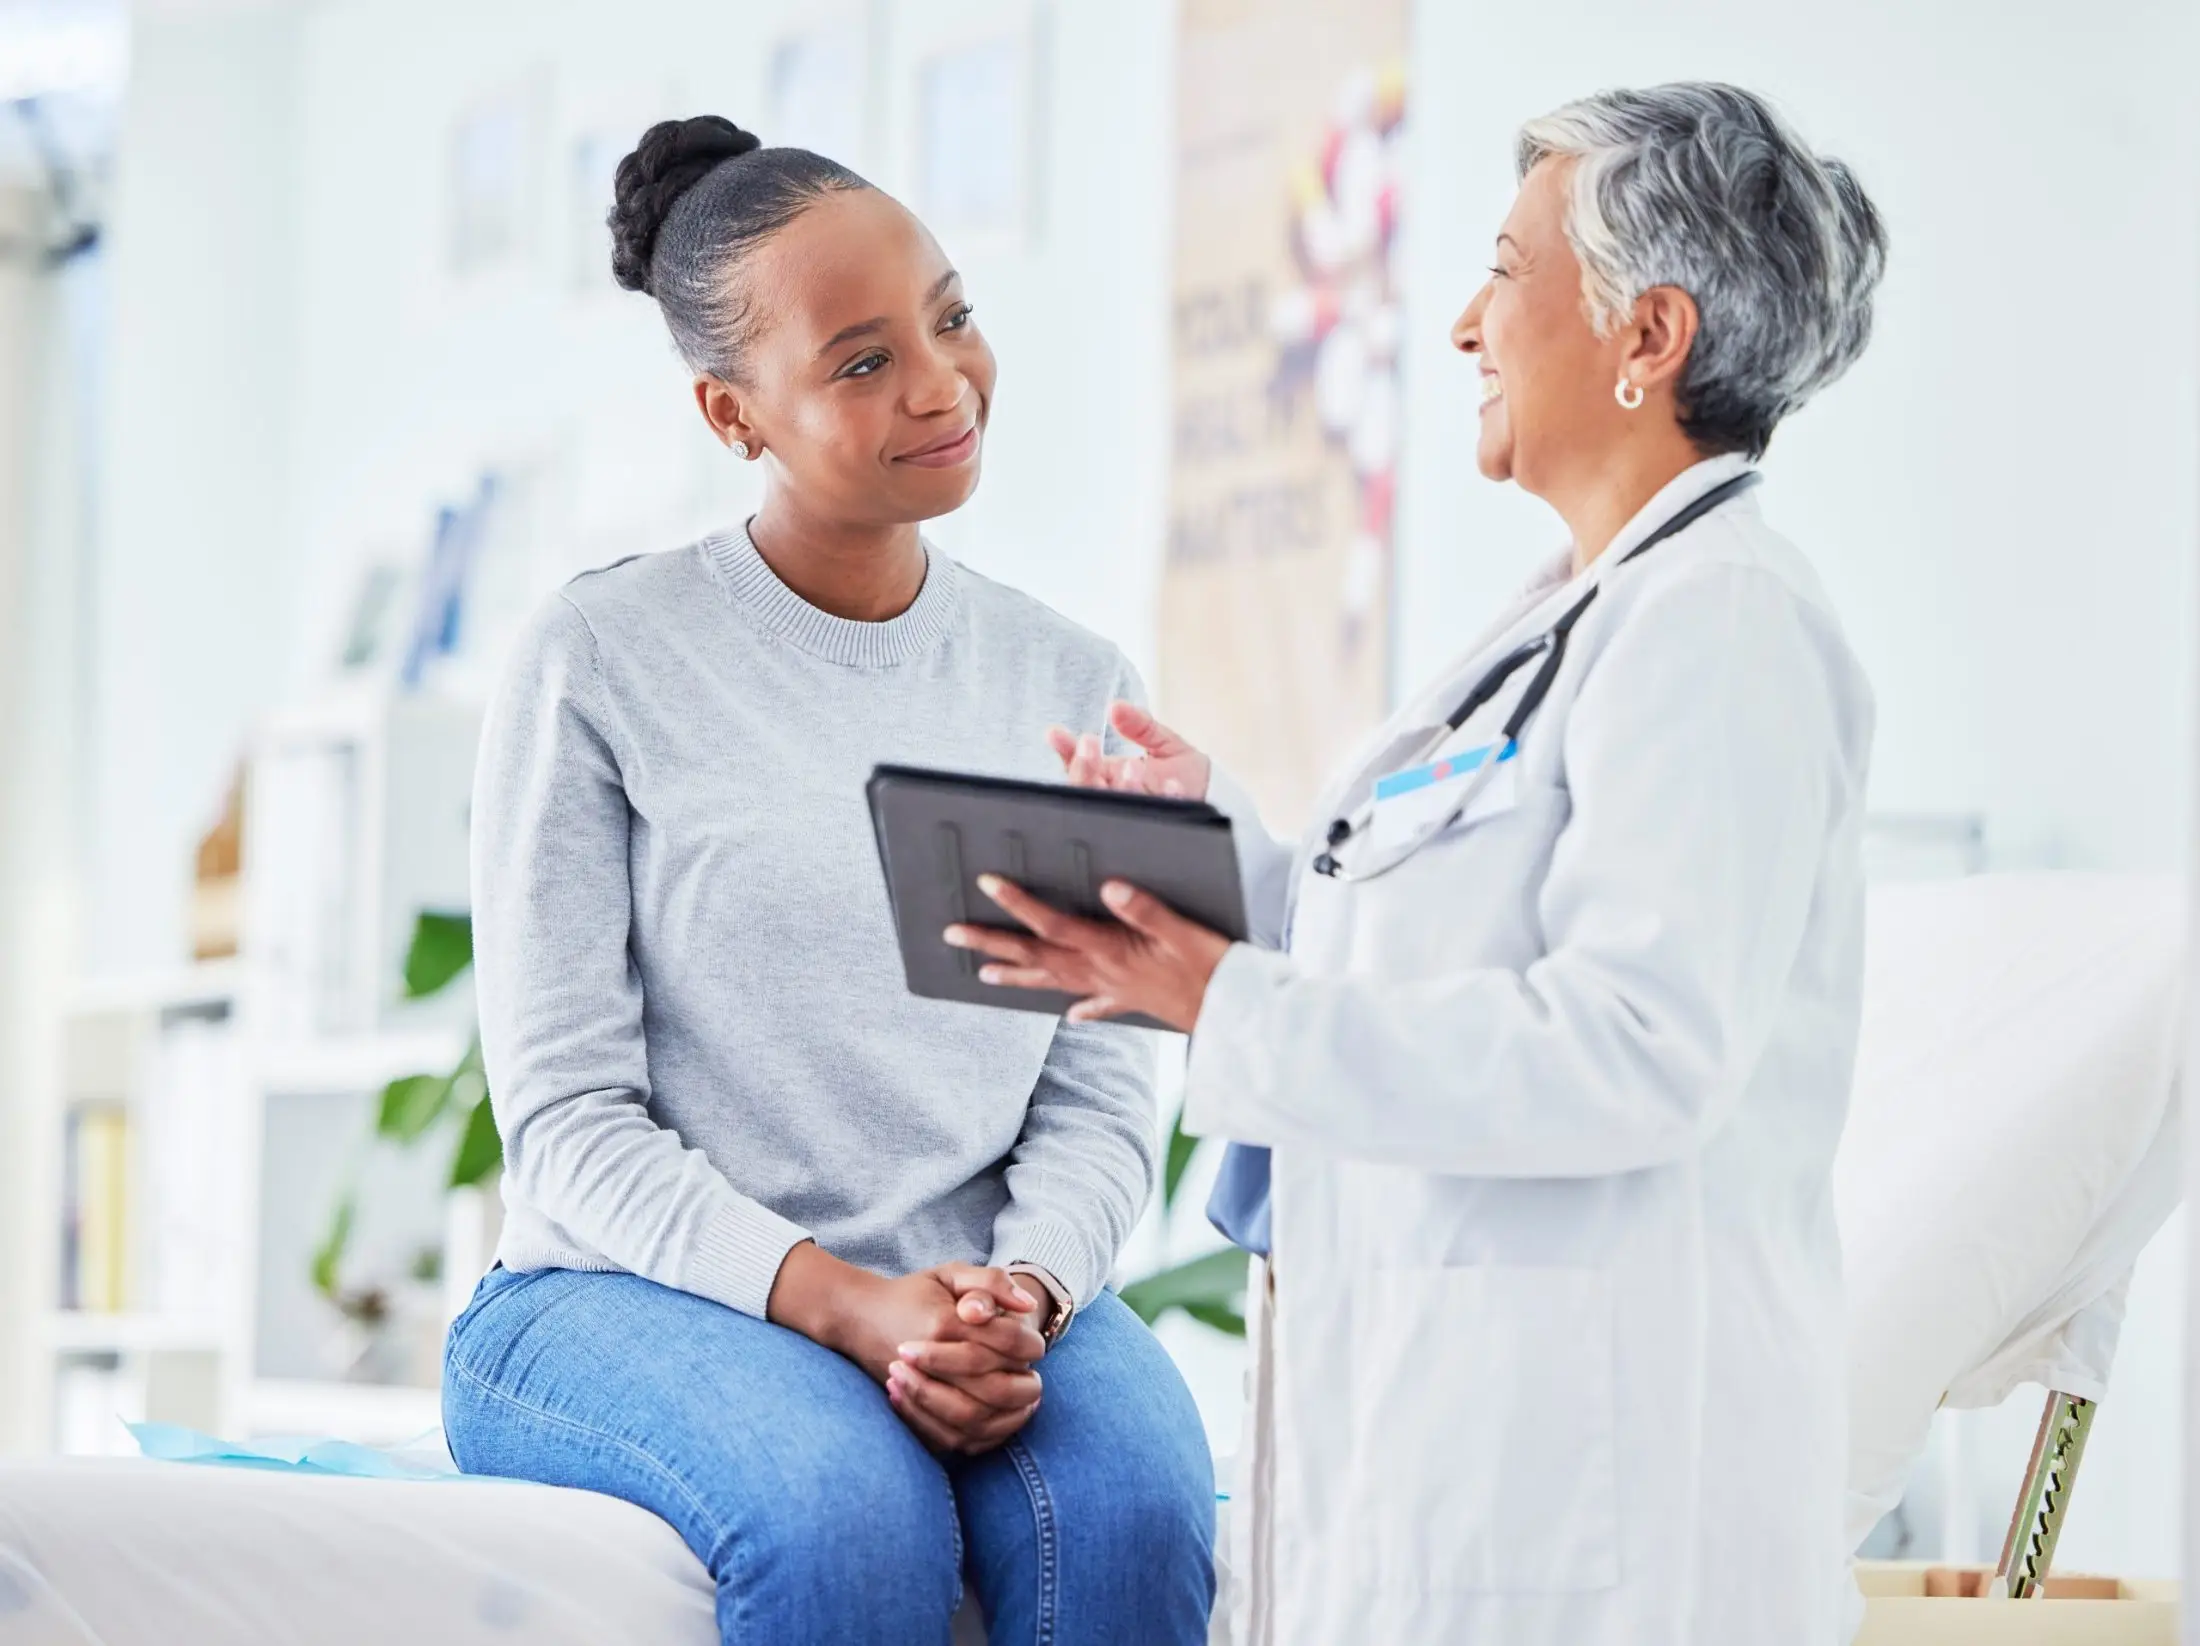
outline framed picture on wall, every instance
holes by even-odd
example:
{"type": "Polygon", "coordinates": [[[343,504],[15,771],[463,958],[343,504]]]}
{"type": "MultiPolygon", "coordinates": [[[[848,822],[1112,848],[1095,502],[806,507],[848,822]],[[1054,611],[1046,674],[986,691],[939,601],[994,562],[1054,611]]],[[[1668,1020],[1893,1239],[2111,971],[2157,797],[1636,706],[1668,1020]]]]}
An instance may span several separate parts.
{"type": "Polygon", "coordinates": [[[606,220],[613,202],[616,167],[641,133],[639,129],[623,136],[608,130],[587,130],[574,138],[568,152],[566,172],[567,196],[566,266],[571,284],[580,291],[616,290],[609,271],[610,235],[606,220]]]}
{"type": "Polygon", "coordinates": [[[805,148],[861,171],[870,161],[869,121],[873,104],[870,31],[862,14],[853,13],[783,38],[773,49],[767,69],[766,124],[758,132],[768,145],[805,148]]]}
{"type": "Polygon", "coordinates": [[[464,110],[454,123],[449,140],[447,186],[449,264],[454,274],[471,277],[519,262],[529,239],[535,140],[535,100],[523,84],[483,97],[464,110]]]}
{"type": "Polygon", "coordinates": [[[606,221],[613,204],[616,168],[652,124],[690,109],[678,85],[667,83],[634,82],[601,89],[561,109],[561,133],[555,145],[553,162],[559,174],[557,239],[562,276],[576,294],[616,298],[621,295],[610,273],[610,236],[606,221]]]}
{"type": "Polygon", "coordinates": [[[962,26],[925,42],[915,62],[911,92],[913,193],[918,214],[956,247],[988,251],[1015,250],[1029,243],[1037,231],[1037,178],[1041,146],[1041,9],[1029,1],[981,8],[962,19],[962,26]]]}

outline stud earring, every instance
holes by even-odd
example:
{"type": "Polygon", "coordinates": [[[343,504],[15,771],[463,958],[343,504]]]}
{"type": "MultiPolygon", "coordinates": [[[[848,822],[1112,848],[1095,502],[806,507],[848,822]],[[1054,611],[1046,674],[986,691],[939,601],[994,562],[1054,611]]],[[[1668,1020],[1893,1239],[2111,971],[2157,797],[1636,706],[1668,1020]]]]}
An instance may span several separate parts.
{"type": "Polygon", "coordinates": [[[1644,392],[1640,386],[1634,385],[1624,376],[1617,381],[1614,392],[1617,403],[1623,408],[1629,410],[1638,409],[1644,402],[1644,392]]]}
{"type": "Polygon", "coordinates": [[[750,455],[750,449],[745,442],[734,441],[729,448],[733,456],[738,460],[746,460],[750,455]]]}

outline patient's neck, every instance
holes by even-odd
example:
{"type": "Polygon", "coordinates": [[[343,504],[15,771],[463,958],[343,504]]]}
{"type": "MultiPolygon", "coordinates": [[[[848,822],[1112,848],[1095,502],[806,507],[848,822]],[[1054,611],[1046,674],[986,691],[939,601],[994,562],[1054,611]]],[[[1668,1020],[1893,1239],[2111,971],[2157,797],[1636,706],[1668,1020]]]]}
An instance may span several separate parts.
{"type": "Polygon", "coordinates": [[[853,524],[824,519],[804,509],[784,488],[774,488],[748,526],[749,538],[768,567],[794,593],[815,608],[845,620],[883,622],[907,612],[923,588],[927,559],[917,524],[853,524]]]}

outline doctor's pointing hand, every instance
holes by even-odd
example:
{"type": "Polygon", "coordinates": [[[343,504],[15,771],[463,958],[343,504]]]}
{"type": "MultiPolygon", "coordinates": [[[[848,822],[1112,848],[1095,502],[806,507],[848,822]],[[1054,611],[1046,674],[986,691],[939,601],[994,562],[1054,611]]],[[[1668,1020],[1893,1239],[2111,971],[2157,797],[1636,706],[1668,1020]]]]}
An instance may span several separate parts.
{"type": "MultiPolygon", "coordinates": [[[[953,927],[946,936],[951,944],[989,955],[980,980],[994,985],[1065,991],[1081,998],[1067,1015],[1075,1022],[1140,1013],[1187,1033],[1198,1020],[1208,981],[1231,946],[1227,939],[1178,915],[1150,894],[1118,880],[1102,886],[1101,897],[1118,919],[1104,924],[1062,913],[997,877],[984,877],[979,889],[1030,931],[1028,938],[974,925],[953,927]]],[[[1105,756],[1098,736],[1077,737],[1058,727],[1052,735],[1070,781],[1081,785],[1193,798],[1205,797],[1210,781],[1210,760],[1136,705],[1118,702],[1110,710],[1112,727],[1138,754],[1105,756]]]]}
{"type": "Polygon", "coordinates": [[[1843,1616],[1841,1286],[1829,1173],[1846,1106],[1860,1000],[1863,799],[1874,712],[1869,689],[1810,563],[1765,521],[1753,486],[1775,427],[1861,355],[1886,248],[1878,215],[1847,168],[1811,152],[1759,98],[1725,85],[1683,84],[1594,96],[1527,124],[1515,147],[1520,186],[1483,282],[1451,332],[1480,381],[1479,470],[1550,503],[1570,542],[1485,633],[1333,774],[1306,840],[1273,841],[1228,776],[1135,708],[1113,710],[1131,756],[1057,735],[1075,781],[1206,798],[1233,816],[1255,942],[1231,945],[1128,887],[1108,889],[1119,924],[1070,919],[1003,885],[989,891],[1024,932],[957,931],[1007,983],[1075,992],[1082,1016],[1142,1012],[1191,1032],[1185,1129],[1267,1149],[1266,1200],[1230,1227],[1255,1248],[1249,1423],[1230,1520],[1236,1640],[1244,1645],[1831,1646],[1843,1616]]]}

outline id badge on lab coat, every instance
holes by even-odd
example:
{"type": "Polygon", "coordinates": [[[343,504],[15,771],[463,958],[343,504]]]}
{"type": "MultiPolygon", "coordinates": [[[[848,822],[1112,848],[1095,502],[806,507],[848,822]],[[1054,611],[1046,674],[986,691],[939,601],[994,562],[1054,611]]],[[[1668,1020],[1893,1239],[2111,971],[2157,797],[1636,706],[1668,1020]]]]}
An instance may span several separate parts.
{"type": "Polygon", "coordinates": [[[1517,802],[1517,743],[1497,744],[1453,752],[1438,759],[1390,773],[1376,780],[1369,830],[1370,849],[1379,854],[1403,849],[1443,825],[1490,759],[1498,759],[1498,769],[1483,782],[1456,826],[1465,826],[1511,809],[1517,802]]]}

